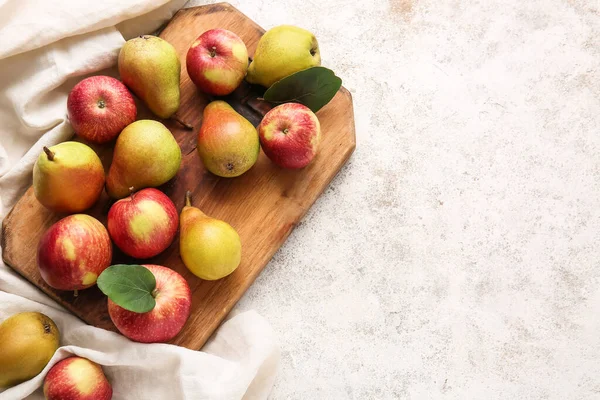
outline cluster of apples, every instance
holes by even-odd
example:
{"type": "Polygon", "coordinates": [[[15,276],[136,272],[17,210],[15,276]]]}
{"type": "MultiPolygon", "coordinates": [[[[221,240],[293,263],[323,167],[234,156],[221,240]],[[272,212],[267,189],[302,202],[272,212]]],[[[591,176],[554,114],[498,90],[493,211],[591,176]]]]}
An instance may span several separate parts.
{"type": "MultiPolygon", "coordinates": [[[[48,316],[38,312],[22,312],[11,316],[0,324],[0,383],[0,387],[10,387],[36,376],[44,369],[60,345],[60,334],[55,322],[48,316]]],[[[108,400],[112,399],[112,386],[104,374],[101,366],[83,357],[73,356],[60,361],[49,370],[44,380],[43,389],[44,395],[47,400],[83,399],[108,400]]]]}
{"type": "MultiPolygon", "coordinates": [[[[307,166],[315,157],[321,138],[320,124],[316,115],[307,107],[299,103],[286,103],[273,108],[265,115],[258,128],[258,133],[252,124],[223,101],[213,101],[204,110],[203,123],[198,136],[198,151],[207,169],[218,176],[227,177],[239,176],[252,167],[258,158],[260,147],[273,162],[283,168],[297,169],[307,166]]],[[[248,65],[248,51],[242,39],[232,32],[222,29],[213,29],[205,32],[192,43],[186,57],[187,72],[191,79],[200,90],[214,96],[230,95],[244,80],[267,87],[291,74],[320,64],[320,55],[316,39],[312,33],[294,26],[282,25],[269,30],[259,41],[253,61],[248,65]]]]}
{"type": "MultiPolygon", "coordinates": [[[[238,233],[226,222],[211,218],[192,205],[189,191],[180,215],[170,198],[156,188],[175,176],[181,165],[181,151],[173,135],[162,123],[152,120],[136,120],[137,110],[130,89],[160,118],[170,118],[190,127],[176,115],[180,104],[180,63],[174,47],[159,37],[144,35],[126,42],[119,54],[118,64],[121,81],[107,76],[93,76],[79,82],[70,93],[67,102],[69,118],[76,133],[88,142],[100,145],[116,140],[111,166],[107,175],[99,158],[92,148],[80,142],[71,141],[44,148],[34,166],[33,183],[35,197],[49,210],[70,215],[53,224],[41,237],[37,251],[37,258],[40,274],[46,283],[54,289],[78,292],[96,284],[112,267],[113,243],[126,254],[137,259],[149,259],[168,249],[180,230],[180,255],[187,268],[201,279],[214,280],[227,276],[239,266],[241,259],[241,242],[238,233]],[[115,201],[108,212],[107,227],[91,216],[81,213],[96,204],[104,188],[115,201]]],[[[198,135],[198,152],[206,168],[220,177],[240,176],[255,164],[261,147],[274,163],[285,168],[301,168],[309,164],[316,154],[321,135],[319,122],[315,114],[302,104],[288,103],[270,109],[257,129],[224,101],[216,100],[207,105],[198,135]]],[[[321,64],[316,38],[308,31],[292,26],[279,26],[267,32],[259,42],[254,59],[249,66],[246,46],[238,36],[224,29],[214,29],[203,33],[190,46],[186,59],[187,73],[199,89],[210,95],[223,96],[232,93],[244,80],[267,87],[290,74],[321,64]]],[[[122,335],[139,342],[167,342],[179,333],[189,317],[192,302],[190,287],[180,274],[164,266],[145,264],[123,267],[140,268],[153,276],[156,284],[152,292],[154,306],[149,312],[137,312],[120,305],[109,296],[107,302],[110,318],[122,335]]],[[[58,329],[50,318],[40,313],[21,313],[8,318],[0,326],[0,385],[11,386],[37,375],[49,361],[59,345],[58,329]]],[[[51,368],[44,382],[44,394],[47,399],[111,399],[112,388],[100,366],[82,357],[69,357],[51,368]]]]}
{"type": "MultiPolygon", "coordinates": [[[[162,123],[152,120],[136,120],[137,110],[129,88],[159,117],[181,119],[176,115],[180,102],[179,86],[181,67],[175,50],[166,40],[153,36],[146,35],[126,41],[118,56],[118,68],[122,81],[106,76],[93,76],[79,82],[69,94],[67,105],[70,120],[77,134],[89,142],[101,144],[116,140],[112,161],[106,179],[101,161],[94,151],[84,143],[69,141],[44,149],[33,168],[34,192],[38,200],[50,210],[72,214],[58,221],[43,234],[39,244],[37,257],[40,274],[47,284],[56,289],[76,292],[93,286],[112,263],[112,242],[125,254],[138,259],[154,257],[169,247],[180,229],[180,255],[187,268],[201,279],[214,280],[227,276],[239,266],[241,259],[241,241],[235,229],[225,222],[208,217],[192,205],[189,194],[180,215],[170,198],[156,188],[175,176],[181,165],[181,150],[172,134],[162,123]],[[91,207],[98,199],[104,187],[108,195],[116,200],[109,210],[106,229],[100,221],[81,212],[91,207]]],[[[205,107],[202,125],[198,134],[198,153],[206,168],[217,176],[232,177],[241,175],[253,166],[258,157],[261,145],[268,157],[282,167],[301,168],[309,164],[315,156],[320,139],[320,125],[317,117],[308,107],[297,103],[286,103],[271,109],[264,117],[257,129],[223,100],[215,100],[205,107]]],[[[222,29],[212,29],[201,34],[190,46],[186,60],[188,75],[200,90],[210,95],[221,96],[231,93],[245,80],[267,86],[294,72],[320,64],[317,41],[311,33],[297,27],[280,26],[266,33],[258,44],[254,60],[248,65],[248,52],[243,41],[232,32],[222,29]],[[277,56],[283,48],[292,54],[282,61],[277,56]]],[[[148,312],[136,312],[108,296],[108,312],[117,329],[130,339],[141,342],[164,342],[170,340],[181,331],[190,314],[191,296],[189,285],[180,274],[164,266],[145,264],[156,280],[154,308],[148,312]]]]}

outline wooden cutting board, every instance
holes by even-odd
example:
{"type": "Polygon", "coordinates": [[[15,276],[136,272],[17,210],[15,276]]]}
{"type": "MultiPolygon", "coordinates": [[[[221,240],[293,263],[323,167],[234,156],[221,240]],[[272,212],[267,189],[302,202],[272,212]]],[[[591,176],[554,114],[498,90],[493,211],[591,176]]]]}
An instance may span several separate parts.
{"type": "MultiPolygon", "coordinates": [[[[228,3],[211,5],[181,10],[174,17],[160,35],[177,49],[182,64],[181,81],[182,102],[178,115],[195,126],[194,131],[187,131],[173,121],[163,121],[174,135],[182,149],[183,160],[180,170],[175,178],[160,188],[172,199],[179,211],[183,206],[185,191],[192,190],[193,204],[209,215],[229,222],[239,233],[243,244],[241,264],[233,274],[219,281],[204,281],[191,274],[183,264],[179,256],[179,244],[177,239],[164,253],[143,262],[164,265],[181,273],[189,284],[193,294],[192,312],[184,328],[171,343],[193,349],[201,347],[252,283],[303,216],[346,162],[355,148],[355,134],[351,94],[342,87],[332,101],[317,113],[321,124],[323,140],[317,157],[307,168],[295,171],[278,168],[268,160],[262,151],[256,165],[241,177],[230,179],[216,177],[205,170],[196,151],[196,136],[202,120],[202,111],[211,99],[198,91],[188,77],[185,66],[186,53],[190,45],[201,32],[214,28],[223,28],[233,31],[243,39],[252,55],[264,30],[228,3]]],[[[87,323],[116,332],[107,312],[106,297],[95,287],[81,291],[76,298],[72,292],[57,291],[46,285],[39,274],[36,261],[36,250],[41,234],[63,216],[46,210],[36,199],[31,187],[5,219],[2,228],[3,259],[7,264],[87,323]]],[[[261,118],[261,104],[256,102],[256,88],[245,85],[226,99],[256,126],[261,118]]],[[[111,200],[103,193],[102,198],[88,213],[106,224],[106,216],[111,200]]],[[[99,154],[108,171],[112,151],[110,147],[92,146],[99,154]]],[[[114,263],[123,262],[136,263],[115,249],[114,263]]],[[[140,104],[137,119],[154,117],[140,104]]]]}

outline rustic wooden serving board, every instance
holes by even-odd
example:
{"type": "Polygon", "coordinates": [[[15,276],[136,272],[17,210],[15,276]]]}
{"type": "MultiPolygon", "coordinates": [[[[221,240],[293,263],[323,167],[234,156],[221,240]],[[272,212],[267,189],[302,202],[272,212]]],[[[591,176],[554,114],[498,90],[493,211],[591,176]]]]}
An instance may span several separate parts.
{"type": "MultiPolygon", "coordinates": [[[[211,99],[198,91],[188,77],[185,67],[185,59],[189,45],[204,31],[214,28],[223,28],[233,31],[243,39],[252,55],[264,30],[229,4],[222,3],[179,11],[160,35],[177,49],[182,64],[181,83],[182,101],[178,115],[195,126],[194,131],[187,131],[173,121],[163,121],[172,132],[181,147],[183,158],[181,169],[175,178],[160,188],[172,199],[179,211],[183,206],[185,191],[192,190],[193,203],[209,215],[227,221],[239,232],[243,246],[241,264],[233,274],[219,281],[204,281],[191,274],[183,264],[179,256],[179,244],[177,239],[164,253],[143,262],[168,266],[182,274],[188,282],[194,296],[191,315],[184,328],[172,343],[193,349],[201,347],[252,283],[306,212],[349,158],[355,147],[355,135],[352,102],[349,92],[342,87],[333,100],[317,114],[320,119],[323,139],[318,156],[306,169],[295,171],[281,169],[270,162],[262,152],[256,165],[241,177],[231,179],[219,178],[205,171],[196,150],[196,136],[202,120],[202,111],[211,99]]],[[[50,212],[38,203],[31,187],[5,219],[2,228],[3,261],[90,325],[116,331],[107,312],[106,297],[95,287],[81,291],[76,298],[72,292],[57,291],[46,285],[39,274],[36,261],[36,251],[39,239],[45,230],[64,216],[50,212]]],[[[256,125],[261,121],[260,104],[256,105],[255,89],[246,85],[226,99],[240,112],[256,125]]],[[[101,199],[88,213],[106,224],[106,215],[111,202],[104,193],[101,199]]],[[[112,151],[110,146],[92,146],[100,155],[107,169],[110,164],[112,151]]],[[[137,262],[126,257],[115,248],[114,262],[137,262]]],[[[153,118],[142,105],[137,118],[153,118]]]]}

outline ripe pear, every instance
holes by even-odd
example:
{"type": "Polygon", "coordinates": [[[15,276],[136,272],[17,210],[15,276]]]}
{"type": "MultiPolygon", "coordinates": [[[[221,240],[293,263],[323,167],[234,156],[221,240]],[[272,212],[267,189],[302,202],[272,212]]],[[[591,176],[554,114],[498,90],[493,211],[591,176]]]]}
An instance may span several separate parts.
{"type": "Polygon", "coordinates": [[[273,28],[266,32],[260,39],[252,61],[249,67],[246,79],[249,83],[258,84],[268,87],[285,77],[302,70],[322,64],[317,39],[311,32],[295,26],[283,25],[273,28]]]}
{"type": "Polygon", "coordinates": [[[39,202],[47,208],[55,212],[68,213],[80,212],[89,208],[98,200],[104,186],[105,178],[104,168],[98,156],[90,147],[78,142],[68,141],[48,148],[44,146],[44,151],[40,154],[33,168],[33,183],[34,193],[39,202]]]}
{"type": "Polygon", "coordinates": [[[59,346],[59,334],[57,326],[50,318],[43,314],[36,312],[23,312],[10,317],[0,324],[0,387],[7,387],[12,386],[32,378],[41,372],[50,360],[59,346]]]}
{"type": "Polygon", "coordinates": [[[202,279],[209,280],[215,280],[220,279],[230,274],[239,266],[241,258],[241,242],[238,234],[233,227],[224,221],[208,217],[199,209],[192,206],[190,192],[186,193],[186,204],[180,213],[180,255],[186,267],[195,275],[202,279]]]}
{"type": "Polygon", "coordinates": [[[206,106],[203,113],[203,120],[198,136],[198,152],[206,168],[214,174],[223,177],[236,177],[250,169],[257,161],[260,149],[259,138],[256,128],[246,119],[235,111],[230,105],[223,101],[213,101],[206,106]]]}
{"type": "Polygon", "coordinates": [[[179,169],[181,161],[181,149],[172,134],[162,123],[152,120],[139,120],[127,126],[118,137],[115,145],[112,163],[109,170],[106,183],[106,189],[109,196],[118,199],[128,196],[132,190],[138,190],[149,187],[156,187],[165,183],[175,176],[179,169]]]}
{"type": "Polygon", "coordinates": [[[154,114],[161,118],[169,118],[178,110],[180,103],[180,75],[181,67],[179,58],[176,51],[172,45],[159,37],[148,35],[143,35],[126,41],[119,54],[118,61],[119,73],[124,84],[130,88],[150,109],[154,114]]]}

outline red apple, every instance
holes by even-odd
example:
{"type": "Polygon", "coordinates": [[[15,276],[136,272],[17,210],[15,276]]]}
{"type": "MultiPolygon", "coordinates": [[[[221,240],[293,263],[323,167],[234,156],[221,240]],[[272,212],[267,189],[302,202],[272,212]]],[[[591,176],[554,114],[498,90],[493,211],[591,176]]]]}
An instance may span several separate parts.
{"type": "Polygon", "coordinates": [[[282,167],[292,169],[303,168],[311,162],[317,151],[321,136],[320,125],[318,118],[308,107],[298,103],[285,103],[274,108],[265,115],[258,128],[261,145],[264,152],[274,163],[282,167]]]}
{"type": "Polygon", "coordinates": [[[128,197],[117,201],[110,209],[108,215],[108,230],[113,241],[123,252],[133,257],[143,259],[152,257],[162,252],[172,243],[178,229],[178,214],[174,204],[166,195],[154,188],[148,188],[132,194],[128,197]]]}
{"type": "Polygon", "coordinates": [[[108,298],[108,309],[110,317],[114,324],[121,333],[132,340],[145,343],[164,342],[169,341],[178,334],[189,317],[191,305],[191,293],[188,283],[180,274],[166,267],[157,265],[143,265],[153,273],[156,281],[156,287],[152,294],[155,299],[156,305],[150,312],[138,313],[124,309],[108,298]]]}
{"type": "Polygon", "coordinates": [[[102,368],[97,364],[85,358],[75,356],[61,360],[50,369],[47,374],[44,381],[43,388],[44,395],[47,400],[110,400],[112,397],[112,387],[103,372],[102,368]]]}
{"type": "Polygon", "coordinates": [[[56,289],[65,290],[75,290],[84,289],[94,285],[99,274],[110,265],[112,256],[112,245],[107,231],[101,223],[93,217],[83,214],[75,214],[62,219],[50,227],[41,238],[38,246],[37,259],[41,276],[47,284],[56,289]]]}
{"type": "Polygon", "coordinates": [[[132,96],[124,84],[114,78],[106,76],[92,76],[81,81],[71,90],[67,102],[67,107],[69,119],[76,133],[83,138],[93,143],[105,143],[115,138],[126,126],[135,121],[137,112],[136,106],[132,96]]]}
{"type": "Polygon", "coordinates": [[[244,42],[233,32],[223,29],[213,29],[203,33],[193,42],[188,51],[186,59],[187,72],[194,84],[202,91],[212,95],[221,96],[230,94],[239,86],[246,75],[248,67],[248,53],[244,42]]]}

